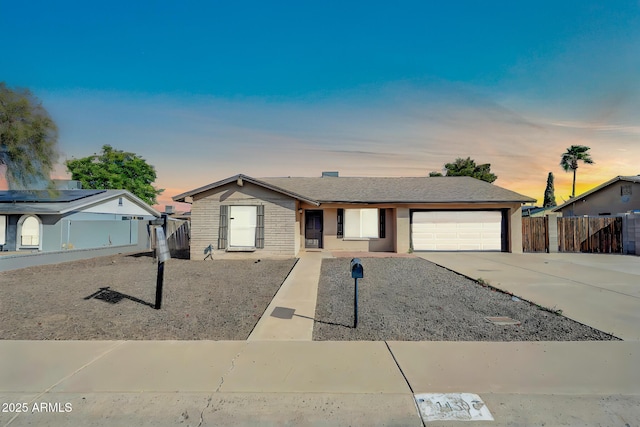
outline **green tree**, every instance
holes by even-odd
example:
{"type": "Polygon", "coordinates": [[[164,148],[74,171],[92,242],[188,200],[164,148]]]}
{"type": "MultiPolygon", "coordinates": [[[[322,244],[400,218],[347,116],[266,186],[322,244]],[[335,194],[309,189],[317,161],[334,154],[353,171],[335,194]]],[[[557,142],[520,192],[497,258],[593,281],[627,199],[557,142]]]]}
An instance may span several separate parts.
{"type": "Polygon", "coordinates": [[[157,189],[152,186],[156,179],[155,168],[147,163],[142,157],[133,153],[114,149],[109,145],[103,145],[101,153],[78,159],[67,160],[65,163],[74,180],[79,180],[84,188],[93,189],[126,189],[150,205],[157,204],[156,196],[162,193],[164,189],[157,189]]]}
{"type": "Polygon", "coordinates": [[[7,87],[4,82],[0,82],[0,165],[6,165],[5,176],[10,189],[43,189],[52,186],[50,174],[58,157],[57,150],[57,127],[38,99],[33,96],[29,90],[13,90],[7,87]]]}
{"type": "Polygon", "coordinates": [[[572,198],[575,197],[576,171],[578,167],[578,162],[581,161],[587,164],[593,164],[594,162],[591,158],[589,153],[590,147],[579,145],[573,145],[568,148],[566,152],[562,154],[560,165],[567,173],[569,170],[573,170],[572,198]]]}
{"type": "MultiPolygon", "coordinates": [[[[474,160],[469,157],[465,159],[461,158],[457,158],[454,162],[445,164],[444,166],[446,173],[444,176],[468,176],[488,182],[493,183],[498,177],[490,171],[490,164],[485,164],[477,165],[474,160]]],[[[430,177],[443,176],[440,172],[434,172],[436,171],[428,173],[430,177]]]]}
{"type": "Polygon", "coordinates": [[[554,192],[554,177],[552,172],[549,172],[548,176],[547,183],[544,195],[544,202],[543,207],[546,208],[558,206],[557,205],[554,192]]]}

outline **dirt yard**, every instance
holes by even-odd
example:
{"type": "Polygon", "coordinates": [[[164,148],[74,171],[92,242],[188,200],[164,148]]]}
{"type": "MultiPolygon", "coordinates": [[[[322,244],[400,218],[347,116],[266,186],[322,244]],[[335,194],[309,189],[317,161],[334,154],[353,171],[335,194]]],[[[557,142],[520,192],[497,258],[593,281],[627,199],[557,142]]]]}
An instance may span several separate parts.
{"type": "Polygon", "coordinates": [[[142,256],[120,255],[48,266],[35,267],[0,273],[0,339],[45,340],[245,340],[295,263],[295,260],[237,260],[193,261],[172,259],[165,263],[164,287],[162,307],[159,311],[152,308],[155,301],[157,263],[146,253],[142,256]]]}
{"type": "MultiPolygon", "coordinates": [[[[296,260],[237,260],[193,261],[172,259],[165,264],[164,296],[161,310],[154,310],[157,264],[149,255],[140,256],[121,255],[0,273],[0,339],[59,340],[100,340],[111,339],[134,340],[245,340],[294,265],[296,260]]],[[[525,301],[515,301],[509,296],[419,258],[362,258],[366,277],[359,282],[359,325],[353,330],[353,282],[348,271],[349,258],[323,260],[313,336],[315,340],[408,340],[483,341],[526,341],[609,340],[617,338],[542,309],[525,301]],[[485,317],[504,316],[519,321],[519,325],[499,326],[486,322],[485,317]]]]}
{"type": "Polygon", "coordinates": [[[618,339],[564,317],[544,310],[526,301],[514,301],[511,296],[481,285],[474,281],[419,258],[362,258],[364,278],[359,281],[359,316],[357,329],[353,329],[353,281],[349,273],[349,258],[323,259],[313,335],[314,340],[392,340],[409,341],[420,340],[443,341],[557,341],[612,340],[618,339]],[[519,321],[519,325],[500,326],[487,322],[484,317],[507,317],[519,321]]]}

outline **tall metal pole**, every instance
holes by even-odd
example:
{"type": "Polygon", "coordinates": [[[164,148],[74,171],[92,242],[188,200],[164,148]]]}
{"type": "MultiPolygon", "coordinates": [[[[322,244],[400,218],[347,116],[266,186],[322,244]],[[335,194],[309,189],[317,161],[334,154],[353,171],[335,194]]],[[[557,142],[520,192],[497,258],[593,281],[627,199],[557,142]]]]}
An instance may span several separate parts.
{"type": "Polygon", "coordinates": [[[158,262],[157,282],[156,295],[155,304],[154,308],[157,310],[161,309],[162,299],[163,284],[164,270],[164,262],[158,262]]]}
{"type": "MultiPolygon", "coordinates": [[[[160,227],[155,227],[156,239],[156,243],[158,259],[157,285],[156,292],[156,299],[154,308],[158,311],[161,307],[162,301],[162,292],[164,273],[164,264],[170,257],[170,253],[167,244],[164,229],[160,227]]],[[[163,221],[166,223],[166,216],[163,221]]]]}
{"type": "Polygon", "coordinates": [[[356,328],[357,327],[358,319],[358,279],[356,278],[353,280],[355,281],[354,288],[354,326],[352,327],[356,328]]]}

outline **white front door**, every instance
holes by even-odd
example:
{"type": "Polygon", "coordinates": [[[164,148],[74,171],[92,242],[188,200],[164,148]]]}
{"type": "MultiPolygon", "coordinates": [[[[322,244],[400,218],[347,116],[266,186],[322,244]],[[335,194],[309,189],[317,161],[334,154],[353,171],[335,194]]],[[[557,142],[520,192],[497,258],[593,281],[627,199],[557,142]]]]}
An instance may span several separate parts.
{"type": "Polygon", "coordinates": [[[246,247],[253,248],[256,244],[257,206],[230,206],[229,221],[229,247],[246,247]]]}

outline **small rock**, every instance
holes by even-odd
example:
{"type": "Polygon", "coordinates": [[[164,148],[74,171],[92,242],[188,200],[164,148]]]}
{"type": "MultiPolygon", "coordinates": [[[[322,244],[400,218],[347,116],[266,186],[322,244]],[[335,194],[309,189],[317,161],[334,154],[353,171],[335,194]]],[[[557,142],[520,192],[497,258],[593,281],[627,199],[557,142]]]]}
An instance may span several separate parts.
{"type": "Polygon", "coordinates": [[[512,296],[511,300],[515,302],[517,302],[521,301],[518,297],[514,296],[512,296]]]}

